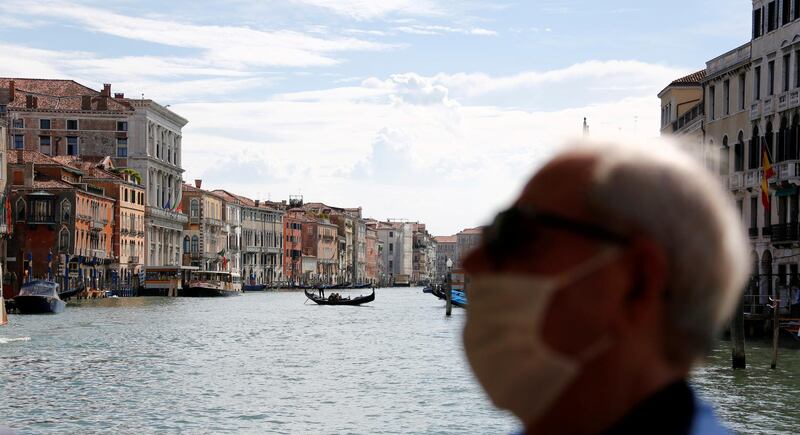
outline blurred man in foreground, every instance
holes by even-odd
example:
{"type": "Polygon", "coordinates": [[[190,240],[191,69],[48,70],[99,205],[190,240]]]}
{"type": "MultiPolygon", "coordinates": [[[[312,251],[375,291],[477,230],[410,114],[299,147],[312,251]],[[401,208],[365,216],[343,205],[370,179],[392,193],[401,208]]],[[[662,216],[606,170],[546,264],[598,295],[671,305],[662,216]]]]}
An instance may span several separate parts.
{"type": "Polygon", "coordinates": [[[728,433],[715,418],[712,411],[695,396],[685,380],[693,366],[708,352],[737,302],[749,271],[748,249],[741,221],[721,183],[692,158],[668,144],[656,143],[647,148],[611,144],[576,147],[552,160],[536,174],[510,209],[499,214],[484,234],[482,245],[463,262],[471,278],[468,290],[469,306],[464,334],[465,351],[476,376],[495,405],[518,416],[528,433],[555,434],[709,434],[728,433]]]}

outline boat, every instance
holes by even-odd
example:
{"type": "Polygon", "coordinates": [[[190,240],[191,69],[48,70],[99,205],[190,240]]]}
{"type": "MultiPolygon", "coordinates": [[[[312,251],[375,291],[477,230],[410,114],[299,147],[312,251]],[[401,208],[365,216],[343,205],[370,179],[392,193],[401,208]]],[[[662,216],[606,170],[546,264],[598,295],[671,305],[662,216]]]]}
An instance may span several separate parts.
{"type": "Polygon", "coordinates": [[[247,285],[243,285],[242,290],[244,292],[254,292],[265,291],[268,285],[264,284],[249,284],[247,285]]]}
{"type": "Polygon", "coordinates": [[[424,287],[422,291],[424,293],[431,293],[431,295],[434,291],[434,289],[431,285],[424,287]]]}
{"type": "Polygon", "coordinates": [[[74,297],[84,289],[80,287],[76,287],[72,289],[67,291],[61,292],[58,295],[60,299],[65,301],[69,299],[70,298],[74,297]]]}
{"type": "Polygon", "coordinates": [[[325,298],[319,296],[307,290],[304,290],[306,297],[319,305],[338,305],[355,306],[374,301],[375,297],[375,291],[373,289],[371,294],[366,296],[359,296],[354,298],[346,297],[338,299],[329,297],[325,298]]]}
{"type": "Polygon", "coordinates": [[[17,313],[23,314],[42,314],[51,313],[56,314],[64,311],[66,303],[60,299],[58,293],[59,285],[53,281],[35,280],[24,284],[20,290],[19,294],[13,298],[17,313]]]}
{"type": "Polygon", "coordinates": [[[190,279],[186,287],[179,291],[179,296],[188,297],[216,297],[233,296],[241,294],[242,290],[242,285],[241,280],[238,274],[225,271],[196,271],[191,274],[190,279]]]}

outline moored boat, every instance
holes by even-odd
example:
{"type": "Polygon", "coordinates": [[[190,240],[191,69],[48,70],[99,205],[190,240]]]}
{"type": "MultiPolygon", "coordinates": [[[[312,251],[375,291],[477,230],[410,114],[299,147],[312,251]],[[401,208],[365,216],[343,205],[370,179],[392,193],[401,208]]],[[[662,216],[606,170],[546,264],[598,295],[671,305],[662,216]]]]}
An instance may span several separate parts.
{"type": "Polygon", "coordinates": [[[24,284],[21,289],[19,294],[13,298],[16,309],[20,314],[44,314],[51,313],[56,314],[64,311],[66,303],[60,299],[58,293],[59,285],[53,281],[35,280],[24,284]]]}
{"type": "Polygon", "coordinates": [[[242,284],[239,275],[234,273],[223,271],[197,271],[192,273],[191,278],[186,287],[179,292],[179,296],[190,297],[216,297],[233,296],[241,294],[242,290],[242,284]]]}
{"type": "Polygon", "coordinates": [[[244,292],[254,292],[265,291],[268,285],[264,284],[249,284],[247,285],[243,285],[242,290],[244,292]]]}
{"type": "Polygon", "coordinates": [[[306,297],[319,305],[338,305],[355,306],[374,301],[375,297],[375,292],[373,288],[371,295],[353,297],[355,298],[345,297],[336,297],[337,293],[333,293],[326,298],[316,295],[312,292],[304,290],[306,297]]]}

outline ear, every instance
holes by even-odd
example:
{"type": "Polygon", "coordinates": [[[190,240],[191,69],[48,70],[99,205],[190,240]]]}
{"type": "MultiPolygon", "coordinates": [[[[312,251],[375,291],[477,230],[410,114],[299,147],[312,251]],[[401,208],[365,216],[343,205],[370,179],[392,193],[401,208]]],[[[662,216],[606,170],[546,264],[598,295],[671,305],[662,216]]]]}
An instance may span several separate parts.
{"type": "Polygon", "coordinates": [[[623,301],[624,313],[622,320],[625,328],[641,329],[655,321],[660,322],[665,299],[668,265],[664,250],[652,240],[644,237],[638,237],[633,239],[629,246],[626,257],[631,269],[631,285],[623,301]]]}

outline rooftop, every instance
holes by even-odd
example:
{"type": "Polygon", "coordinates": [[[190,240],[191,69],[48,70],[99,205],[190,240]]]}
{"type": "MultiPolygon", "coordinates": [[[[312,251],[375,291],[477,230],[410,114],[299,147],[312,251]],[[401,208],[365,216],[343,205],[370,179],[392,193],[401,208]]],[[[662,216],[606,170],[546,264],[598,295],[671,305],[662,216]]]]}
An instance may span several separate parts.
{"type": "Polygon", "coordinates": [[[72,80],[54,79],[5,78],[0,78],[0,88],[9,89],[13,80],[15,89],[13,101],[9,102],[9,108],[25,109],[27,105],[27,96],[30,95],[37,98],[37,110],[71,110],[78,111],[82,110],[82,97],[87,96],[91,97],[91,110],[102,111],[132,112],[134,110],[128,103],[109,96],[103,97],[101,93],[72,80]],[[106,101],[106,108],[101,108],[102,100],[106,101]]]}

